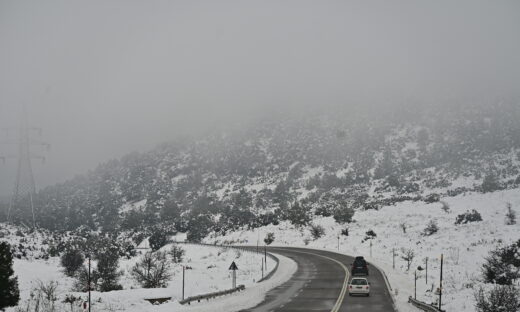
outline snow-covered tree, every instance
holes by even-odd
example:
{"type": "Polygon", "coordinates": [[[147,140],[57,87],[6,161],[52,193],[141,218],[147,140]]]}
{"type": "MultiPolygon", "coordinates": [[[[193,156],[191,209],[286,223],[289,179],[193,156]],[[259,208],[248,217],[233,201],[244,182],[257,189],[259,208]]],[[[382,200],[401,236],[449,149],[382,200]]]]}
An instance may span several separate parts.
{"type": "Polygon", "coordinates": [[[20,298],[17,277],[13,276],[14,272],[12,267],[13,263],[13,257],[11,247],[8,243],[4,242],[0,242],[0,310],[9,307],[16,306],[20,298]]]}
{"type": "Polygon", "coordinates": [[[512,285],[514,281],[520,279],[520,240],[510,245],[507,245],[503,247],[499,247],[491,252],[483,265],[483,273],[485,282],[503,285],[512,285]]]}

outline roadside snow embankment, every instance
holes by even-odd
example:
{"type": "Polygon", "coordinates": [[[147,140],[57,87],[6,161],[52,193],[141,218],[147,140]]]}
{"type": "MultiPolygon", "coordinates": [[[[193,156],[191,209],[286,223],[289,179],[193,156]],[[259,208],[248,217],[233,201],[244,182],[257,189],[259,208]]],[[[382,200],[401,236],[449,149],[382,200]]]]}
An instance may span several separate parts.
{"type": "MultiPolygon", "coordinates": [[[[92,308],[96,311],[160,312],[161,311],[232,311],[251,307],[261,302],[268,290],[275,287],[288,280],[296,270],[296,263],[289,259],[278,255],[279,261],[279,270],[268,280],[258,283],[262,276],[262,262],[264,255],[259,253],[228,248],[187,244],[181,244],[185,254],[181,263],[172,264],[170,271],[172,277],[166,288],[143,289],[130,275],[130,269],[140,260],[141,255],[128,259],[120,259],[119,268],[122,273],[119,283],[124,286],[124,290],[105,292],[92,292],[92,308]],[[237,274],[237,285],[243,284],[247,287],[245,291],[199,303],[195,302],[190,305],[181,305],[177,302],[182,298],[182,266],[186,267],[185,274],[185,298],[231,288],[232,284],[231,272],[228,268],[233,260],[238,267],[237,274]],[[171,301],[160,305],[151,305],[145,298],[173,297],[171,301]]],[[[57,299],[55,303],[56,311],[71,311],[71,306],[62,302],[68,294],[82,298],[72,308],[76,311],[82,311],[78,305],[87,298],[86,293],[73,292],[75,279],[64,276],[58,257],[52,257],[47,260],[38,259],[34,260],[14,259],[14,270],[20,282],[21,298],[20,307],[28,306],[31,292],[37,285],[39,280],[46,284],[53,280],[57,282],[57,299]]],[[[275,267],[276,261],[267,256],[267,266],[269,270],[275,267]]],[[[171,243],[161,249],[167,251],[172,247],[171,243]]],[[[16,308],[9,308],[7,312],[13,312],[16,308]]]]}

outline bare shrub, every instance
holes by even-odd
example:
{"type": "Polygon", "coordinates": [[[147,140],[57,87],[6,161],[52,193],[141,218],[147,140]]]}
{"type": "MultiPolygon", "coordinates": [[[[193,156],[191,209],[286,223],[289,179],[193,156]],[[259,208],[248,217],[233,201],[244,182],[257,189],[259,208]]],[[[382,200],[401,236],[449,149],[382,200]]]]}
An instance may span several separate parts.
{"type": "Polygon", "coordinates": [[[310,232],[314,240],[316,240],[323,236],[325,234],[325,230],[321,225],[317,225],[313,224],[310,227],[310,232]]]}
{"type": "Polygon", "coordinates": [[[134,267],[131,270],[131,274],[140,285],[145,288],[153,288],[166,287],[171,275],[169,271],[170,265],[165,253],[157,251],[159,252],[147,252],[143,257],[140,262],[136,263],[134,267]]]}
{"type": "Polygon", "coordinates": [[[400,223],[400,225],[399,225],[402,230],[404,234],[406,234],[407,226],[407,224],[403,222],[404,223],[400,223]]]}
{"type": "Polygon", "coordinates": [[[269,231],[266,235],[266,237],[264,239],[265,244],[268,245],[272,244],[274,242],[275,238],[274,233],[270,232],[269,231]]]}
{"type": "Polygon", "coordinates": [[[516,223],[516,213],[512,208],[512,207],[511,203],[507,203],[507,207],[506,220],[505,224],[508,225],[515,225],[516,223]]]}
{"type": "Polygon", "coordinates": [[[460,257],[460,248],[456,247],[452,247],[448,249],[448,255],[450,259],[451,259],[454,264],[458,265],[460,257]]]}
{"type": "Polygon", "coordinates": [[[415,251],[414,253],[413,249],[408,249],[402,248],[401,251],[402,255],[401,256],[402,259],[407,262],[407,270],[408,272],[410,268],[412,263],[415,256],[415,251]]]}
{"type": "Polygon", "coordinates": [[[430,220],[428,224],[424,230],[423,229],[422,235],[426,236],[430,236],[438,232],[438,227],[436,222],[434,221],[436,220],[430,220]]]}
{"type": "Polygon", "coordinates": [[[441,202],[442,206],[441,208],[445,213],[449,213],[451,210],[448,204],[449,203],[447,203],[443,201],[441,202]]]}

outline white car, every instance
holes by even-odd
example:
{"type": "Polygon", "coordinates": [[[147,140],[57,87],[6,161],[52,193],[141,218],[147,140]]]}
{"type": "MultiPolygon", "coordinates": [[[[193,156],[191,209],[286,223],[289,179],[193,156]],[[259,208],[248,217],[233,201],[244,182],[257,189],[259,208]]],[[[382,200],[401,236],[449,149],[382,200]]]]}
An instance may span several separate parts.
{"type": "Polygon", "coordinates": [[[355,295],[356,294],[370,296],[370,284],[366,278],[362,278],[354,277],[356,278],[352,278],[348,286],[349,296],[355,295]]]}

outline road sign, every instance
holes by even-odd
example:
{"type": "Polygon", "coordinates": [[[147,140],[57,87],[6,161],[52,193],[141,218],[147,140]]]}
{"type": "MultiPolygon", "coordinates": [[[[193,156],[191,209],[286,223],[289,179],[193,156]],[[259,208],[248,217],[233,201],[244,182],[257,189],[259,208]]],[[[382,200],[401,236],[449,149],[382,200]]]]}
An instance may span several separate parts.
{"type": "Polygon", "coordinates": [[[235,262],[233,261],[229,268],[229,270],[238,270],[238,268],[235,262]]]}
{"type": "Polygon", "coordinates": [[[229,270],[233,270],[232,279],[232,288],[235,289],[236,287],[236,270],[238,270],[238,268],[235,262],[233,261],[229,268],[229,270]]]}

